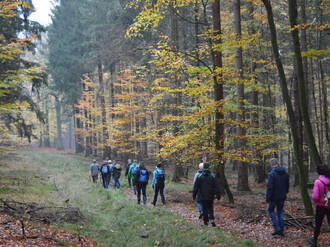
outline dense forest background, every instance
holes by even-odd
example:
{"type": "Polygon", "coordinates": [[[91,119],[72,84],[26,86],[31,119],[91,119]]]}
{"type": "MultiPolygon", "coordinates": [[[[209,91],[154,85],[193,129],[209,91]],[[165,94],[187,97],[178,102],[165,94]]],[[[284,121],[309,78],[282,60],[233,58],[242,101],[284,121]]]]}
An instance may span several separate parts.
{"type": "Polygon", "coordinates": [[[2,154],[21,141],[18,137],[23,137],[40,147],[72,148],[86,156],[109,157],[124,164],[129,157],[152,164],[162,162],[171,173],[171,180],[178,181],[202,160],[210,162],[218,179],[231,202],[234,198],[227,183],[228,174],[237,176],[237,190],[249,191],[249,179],[254,179],[256,183],[264,183],[268,159],[276,156],[294,178],[294,185],[299,185],[306,213],[312,214],[311,203],[307,191],[308,173],[318,165],[329,162],[330,158],[329,105],[329,1],[323,0],[272,0],[230,0],[226,1],[186,0],[67,0],[55,1],[52,17],[52,24],[46,28],[28,19],[33,10],[32,1],[1,0],[0,23],[1,52],[0,79],[0,149],[2,154]]]}

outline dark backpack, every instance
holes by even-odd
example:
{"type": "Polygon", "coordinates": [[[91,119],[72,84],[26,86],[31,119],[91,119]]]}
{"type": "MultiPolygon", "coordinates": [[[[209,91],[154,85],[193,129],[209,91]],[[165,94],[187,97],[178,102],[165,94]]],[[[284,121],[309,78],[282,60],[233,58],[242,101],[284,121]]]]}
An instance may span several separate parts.
{"type": "Polygon", "coordinates": [[[319,200],[322,206],[326,208],[328,210],[330,210],[330,184],[326,184],[322,181],[320,180],[324,185],[325,186],[324,193],[322,196],[320,196],[319,200]]]}
{"type": "Polygon", "coordinates": [[[157,169],[156,171],[158,175],[156,179],[158,184],[164,184],[165,180],[165,176],[163,171],[160,173],[157,169]]]}
{"type": "Polygon", "coordinates": [[[140,182],[147,182],[148,180],[148,176],[147,178],[148,173],[146,169],[140,169],[139,183],[140,182]]]}
{"type": "Polygon", "coordinates": [[[107,166],[106,164],[102,166],[101,170],[102,174],[107,174],[108,172],[108,164],[107,166]]]}

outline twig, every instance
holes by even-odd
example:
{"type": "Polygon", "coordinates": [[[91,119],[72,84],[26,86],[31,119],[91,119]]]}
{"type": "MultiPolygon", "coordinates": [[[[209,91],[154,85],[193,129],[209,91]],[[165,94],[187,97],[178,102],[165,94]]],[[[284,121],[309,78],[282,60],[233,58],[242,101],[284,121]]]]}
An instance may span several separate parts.
{"type": "Polygon", "coordinates": [[[285,211],[293,220],[298,226],[298,227],[304,231],[306,231],[306,228],[300,224],[298,220],[296,220],[286,209],[285,211]]]}
{"type": "Polygon", "coordinates": [[[125,242],[124,246],[127,246],[128,239],[125,233],[125,231],[122,226],[115,213],[114,215],[115,217],[121,230],[123,233],[125,238],[125,242]]]}

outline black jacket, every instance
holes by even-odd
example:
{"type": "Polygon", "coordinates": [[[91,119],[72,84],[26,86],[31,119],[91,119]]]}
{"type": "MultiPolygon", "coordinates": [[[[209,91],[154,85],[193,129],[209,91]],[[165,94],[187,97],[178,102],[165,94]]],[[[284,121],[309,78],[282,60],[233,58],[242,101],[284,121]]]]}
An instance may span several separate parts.
{"type": "Polygon", "coordinates": [[[288,174],[283,167],[276,167],[269,173],[268,178],[267,189],[266,198],[266,202],[274,202],[283,201],[286,199],[288,191],[289,191],[289,178],[288,174]]]}
{"type": "Polygon", "coordinates": [[[219,186],[215,178],[214,174],[211,173],[209,169],[204,169],[203,171],[196,179],[193,190],[193,199],[196,199],[197,192],[200,191],[201,196],[201,200],[212,200],[214,199],[214,195],[216,195],[217,199],[219,200],[221,196],[219,186]]]}
{"type": "Polygon", "coordinates": [[[125,176],[128,176],[129,169],[132,163],[128,163],[125,168],[125,176]]]}

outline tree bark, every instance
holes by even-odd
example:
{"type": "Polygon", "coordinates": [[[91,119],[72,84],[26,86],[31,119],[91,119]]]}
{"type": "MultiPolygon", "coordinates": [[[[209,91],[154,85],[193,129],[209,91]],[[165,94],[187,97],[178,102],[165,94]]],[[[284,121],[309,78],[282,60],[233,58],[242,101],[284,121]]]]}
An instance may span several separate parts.
{"type": "MultiPolygon", "coordinates": [[[[246,148],[246,130],[244,126],[245,124],[245,117],[244,94],[244,82],[243,65],[243,61],[242,46],[239,44],[241,40],[241,21],[240,0],[234,0],[234,17],[236,42],[235,53],[236,74],[238,79],[237,84],[237,92],[236,90],[237,98],[237,119],[238,125],[237,129],[238,139],[238,144],[237,148],[239,153],[243,153],[246,148]]],[[[240,159],[238,162],[238,171],[237,190],[242,191],[250,191],[248,180],[248,164],[240,159]]]]}
{"type": "Polygon", "coordinates": [[[292,30],[291,32],[293,41],[293,45],[294,49],[298,80],[299,98],[300,108],[302,116],[304,122],[304,126],[308,143],[310,148],[311,155],[314,161],[317,166],[323,163],[320,156],[316,145],[315,140],[310,121],[306,96],[305,83],[302,59],[300,45],[299,37],[298,28],[296,28],[297,24],[297,16],[298,18],[297,5],[296,0],[289,0],[289,18],[292,30]]]}
{"type": "MultiPolygon", "coordinates": [[[[214,68],[215,72],[217,68],[218,73],[214,73],[213,79],[214,81],[214,98],[215,102],[218,102],[217,107],[215,113],[215,146],[217,154],[216,163],[215,170],[216,168],[216,176],[221,186],[227,194],[230,204],[234,202],[234,198],[229,186],[225,173],[225,161],[223,157],[224,149],[224,116],[221,104],[223,103],[223,76],[221,70],[222,66],[222,52],[218,50],[213,50],[212,53],[214,68]]],[[[215,45],[219,45],[222,43],[221,36],[221,28],[220,5],[220,0],[215,0],[212,7],[213,27],[213,41],[215,45]]]]}
{"type": "Polygon", "coordinates": [[[111,149],[109,145],[108,144],[109,136],[107,126],[106,111],[105,104],[104,89],[103,72],[102,63],[100,60],[98,63],[98,76],[99,80],[100,96],[100,102],[101,110],[102,114],[101,115],[102,121],[102,125],[103,145],[103,157],[111,157],[111,149]]]}
{"type": "Polygon", "coordinates": [[[301,181],[300,186],[300,191],[302,198],[306,215],[314,215],[313,210],[307,186],[308,178],[304,168],[303,155],[300,150],[300,143],[301,141],[299,137],[297,125],[295,121],[293,108],[288,91],[287,82],[281,58],[279,52],[275,22],[274,21],[273,12],[270,0],[262,0],[266,9],[268,22],[270,28],[272,48],[274,57],[278,71],[280,79],[280,84],[282,92],[282,95],[286,105],[293,141],[294,151],[301,181]]]}

